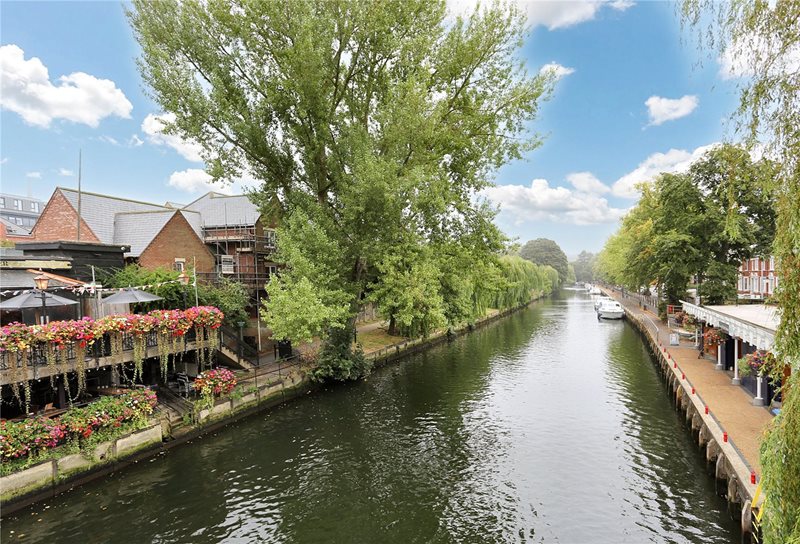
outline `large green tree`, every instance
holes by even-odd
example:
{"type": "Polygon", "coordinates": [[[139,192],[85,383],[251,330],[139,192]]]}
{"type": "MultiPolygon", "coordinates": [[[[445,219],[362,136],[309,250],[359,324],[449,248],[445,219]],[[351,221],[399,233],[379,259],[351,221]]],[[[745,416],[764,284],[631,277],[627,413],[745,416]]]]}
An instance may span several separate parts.
{"type": "Polygon", "coordinates": [[[566,283],[569,271],[568,268],[569,264],[568,259],[558,244],[553,240],[541,238],[526,242],[520,250],[519,254],[522,258],[539,265],[547,265],[552,267],[558,272],[560,284],[566,283]]]}
{"type": "Polygon", "coordinates": [[[773,248],[777,263],[780,281],[776,296],[781,315],[774,350],[778,360],[792,366],[789,388],[781,411],[768,432],[761,448],[762,482],[766,495],[763,537],[766,544],[797,544],[800,540],[800,410],[800,330],[800,185],[800,74],[796,60],[800,57],[800,1],[796,0],[736,0],[729,2],[710,0],[682,0],[683,22],[696,30],[700,46],[731,61],[740,74],[740,104],[737,117],[751,145],[760,144],[778,165],[774,178],[777,203],[776,239],[773,248]]]}
{"type": "MultiPolygon", "coordinates": [[[[166,127],[167,132],[198,143],[212,178],[224,181],[240,175],[253,177],[261,183],[254,197],[266,210],[281,217],[279,256],[288,267],[267,289],[276,294],[266,303],[267,324],[290,339],[318,335],[324,339],[323,355],[331,375],[352,377],[361,373],[348,361],[361,359],[350,351],[354,319],[369,290],[380,292],[382,276],[402,290],[406,274],[418,272],[429,278],[428,264],[393,258],[396,248],[418,248],[405,254],[427,255],[422,246],[457,246],[480,263],[503,246],[489,207],[475,203],[474,193],[487,186],[490,171],[538,145],[539,139],[527,131],[540,100],[549,93],[555,74],[529,76],[516,55],[525,34],[524,16],[512,7],[494,4],[465,18],[447,19],[444,0],[279,0],[260,2],[228,0],[135,1],[128,15],[141,49],[140,69],[155,101],[175,118],[166,127]]],[[[383,299],[400,308],[428,310],[417,301],[402,301],[388,288],[383,299]]]]}
{"type": "Polygon", "coordinates": [[[576,281],[581,282],[594,282],[594,268],[597,256],[593,253],[583,250],[578,256],[576,260],[571,263],[574,270],[576,281]]]}

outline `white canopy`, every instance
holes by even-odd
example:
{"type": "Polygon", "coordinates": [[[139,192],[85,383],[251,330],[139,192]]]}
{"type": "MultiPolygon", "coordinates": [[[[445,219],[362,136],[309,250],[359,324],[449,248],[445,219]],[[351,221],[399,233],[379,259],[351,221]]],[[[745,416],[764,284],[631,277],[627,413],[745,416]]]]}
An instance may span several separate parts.
{"type": "Polygon", "coordinates": [[[731,336],[738,337],[759,349],[770,350],[774,344],[775,332],[780,321],[780,316],[776,307],[762,304],[742,305],[700,306],[687,302],[681,301],[685,312],[727,332],[731,336]]]}

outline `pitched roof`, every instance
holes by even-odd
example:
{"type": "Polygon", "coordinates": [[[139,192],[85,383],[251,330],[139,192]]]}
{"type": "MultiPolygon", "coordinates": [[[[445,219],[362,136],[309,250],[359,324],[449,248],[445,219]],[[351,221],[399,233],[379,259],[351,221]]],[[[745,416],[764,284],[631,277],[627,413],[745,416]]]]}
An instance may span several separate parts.
{"type": "Polygon", "coordinates": [[[200,211],[203,227],[210,227],[232,225],[254,225],[260,217],[260,212],[257,206],[245,195],[226,195],[219,193],[209,192],[186,206],[184,210],[200,211]]]}
{"type": "Polygon", "coordinates": [[[26,236],[30,235],[30,229],[27,227],[19,225],[1,217],[0,218],[0,222],[5,226],[7,234],[17,236],[26,236]]]}
{"type": "MultiPolygon", "coordinates": [[[[115,235],[115,215],[120,213],[150,211],[175,211],[160,205],[81,191],[81,217],[101,242],[106,243],[132,243],[125,240],[117,242],[115,235]]],[[[74,189],[60,187],[58,188],[77,212],[78,191],[74,189]]]]}
{"type": "Polygon", "coordinates": [[[179,212],[169,209],[160,211],[128,212],[117,213],[112,223],[114,231],[113,238],[114,243],[130,245],[130,252],[125,256],[138,257],[174,215],[179,212]]]}

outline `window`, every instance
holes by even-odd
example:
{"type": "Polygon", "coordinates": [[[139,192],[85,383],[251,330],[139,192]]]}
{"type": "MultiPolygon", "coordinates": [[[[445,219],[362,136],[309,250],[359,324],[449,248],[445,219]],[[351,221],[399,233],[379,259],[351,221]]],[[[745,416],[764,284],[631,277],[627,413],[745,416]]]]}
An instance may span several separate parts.
{"type": "Polygon", "coordinates": [[[23,224],[23,218],[21,217],[13,217],[14,221],[17,225],[22,226],[23,224]]]}
{"type": "Polygon", "coordinates": [[[269,276],[271,276],[277,273],[277,267],[273,265],[269,266],[267,266],[267,271],[269,276]]]}
{"type": "Polygon", "coordinates": [[[174,270],[180,272],[184,272],[185,270],[185,259],[181,258],[177,258],[174,260],[174,264],[173,266],[174,270]]]}
{"type": "Polygon", "coordinates": [[[35,212],[39,212],[39,203],[37,202],[31,202],[31,211],[35,212]]]}
{"type": "Polygon", "coordinates": [[[764,286],[763,293],[767,295],[771,294],[770,293],[770,282],[768,278],[764,278],[763,280],[764,286]]]}
{"type": "Polygon", "coordinates": [[[4,197],[0,197],[0,207],[5,208],[5,199],[4,197]]]}
{"type": "Polygon", "coordinates": [[[23,201],[16,199],[14,201],[14,209],[18,210],[22,210],[22,202],[23,201]]]}
{"type": "Polygon", "coordinates": [[[774,258],[775,257],[771,256],[769,262],[769,270],[774,270],[774,258]]]}

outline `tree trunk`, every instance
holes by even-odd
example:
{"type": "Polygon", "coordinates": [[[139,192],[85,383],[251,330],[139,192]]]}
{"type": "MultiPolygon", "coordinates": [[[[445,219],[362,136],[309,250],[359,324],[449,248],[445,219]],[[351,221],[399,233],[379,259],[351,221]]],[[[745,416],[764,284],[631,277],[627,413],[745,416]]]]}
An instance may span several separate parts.
{"type": "Polygon", "coordinates": [[[396,320],[394,315],[391,315],[389,321],[388,334],[391,336],[397,336],[397,325],[396,320]]]}

